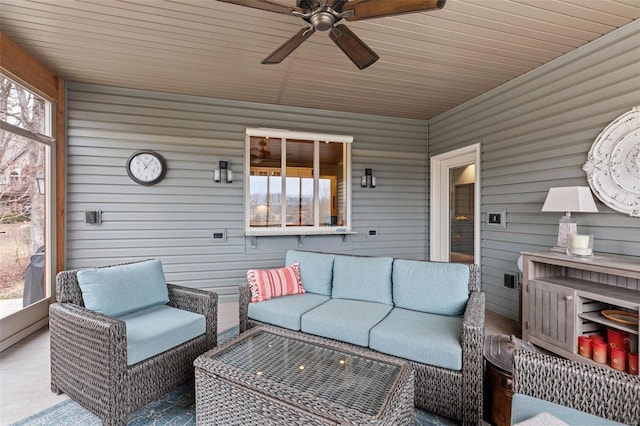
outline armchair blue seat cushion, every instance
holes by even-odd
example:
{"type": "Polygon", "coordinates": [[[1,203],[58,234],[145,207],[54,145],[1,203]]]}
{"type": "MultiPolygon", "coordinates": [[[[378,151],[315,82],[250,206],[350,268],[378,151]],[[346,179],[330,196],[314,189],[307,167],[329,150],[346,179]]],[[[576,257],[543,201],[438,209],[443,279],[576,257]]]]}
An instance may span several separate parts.
{"type": "Polygon", "coordinates": [[[366,301],[392,305],[392,284],[391,280],[393,259],[389,257],[364,257],[336,255],[334,262],[334,273],[332,293],[332,299],[348,299],[366,301]]]}
{"type": "Polygon", "coordinates": [[[407,310],[395,307],[391,313],[372,329],[370,335],[370,348],[380,352],[427,364],[458,371],[462,369],[462,349],[461,342],[462,318],[407,310]]]}
{"type": "Polygon", "coordinates": [[[127,350],[127,365],[131,365],[166,351],[201,335],[206,332],[206,318],[202,315],[164,305],[157,305],[152,307],[134,312],[120,317],[126,324],[127,350]]]}
{"type": "Polygon", "coordinates": [[[380,303],[342,299],[332,299],[302,315],[301,330],[307,333],[342,341],[365,347],[369,345],[369,330],[386,317],[393,307],[389,305],[380,303]]]}
{"type": "Polygon", "coordinates": [[[314,293],[320,295],[331,296],[333,275],[334,255],[330,254],[309,252],[294,250],[290,250],[286,253],[285,264],[289,265],[299,261],[302,284],[306,292],[314,293]]]}
{"type": "Polygon", "coordinates": [[[325,295],[315,294],[307,292],[303,294],[290,295],[254,303],[248,304],[248,318],[295,331],[301,330],[301,316],[310,310],[326,302],[330,297],[325,295]]]}
{"type": "Polygon", "coordinates": [[[469,269],[467,265],[458,264],[395,259],[393,265],[393,302],[398,307],[411,310],[446,315],[463,315],[469,296],[469,269]]]}
{"type": "Polygon", "coordinates": [[[526,395],[517,393],[512,395],[511,424],[514,425],[533,418],[540,413],[548,413],[566,423],[573,426],[594,426],[623,425],[623,424],[558,404],[547,401],[526,395]]]}
{"type": "Polygon", "coordinates": [[[100,268],[81,270],[77,272],[78,283],[80,287],[84,304],[87,309],[107,315],[116,317],[154,306],[167,304],[169,300],[167,285],[160,260],[149,260],[146,261],[100,268]]]}

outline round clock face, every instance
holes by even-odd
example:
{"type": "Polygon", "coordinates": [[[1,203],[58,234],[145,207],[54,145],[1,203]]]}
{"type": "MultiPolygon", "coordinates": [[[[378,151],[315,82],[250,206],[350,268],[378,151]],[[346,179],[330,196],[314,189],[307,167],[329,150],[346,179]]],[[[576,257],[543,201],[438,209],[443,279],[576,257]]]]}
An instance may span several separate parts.
{"type": "Polygon", "coordinates": [[[158,183],[164,178],[167,169],[165,159],[159,154],[152,151],[138,151],[131,155],[127,162],[126,169],[130,178],[137,183],[143,185],[152,185],[158,183]]]}

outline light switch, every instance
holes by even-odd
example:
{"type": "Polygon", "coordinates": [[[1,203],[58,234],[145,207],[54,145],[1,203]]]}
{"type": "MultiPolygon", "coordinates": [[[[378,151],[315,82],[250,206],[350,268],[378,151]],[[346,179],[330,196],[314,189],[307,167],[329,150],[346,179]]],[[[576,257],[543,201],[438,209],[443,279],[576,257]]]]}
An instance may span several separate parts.
{"type": "Polygon", "coordinates": [[[494,210],[492,211],[487,211],[486,216],[486,223],[488,226],[506,228],[506,210],[494,210]]]}

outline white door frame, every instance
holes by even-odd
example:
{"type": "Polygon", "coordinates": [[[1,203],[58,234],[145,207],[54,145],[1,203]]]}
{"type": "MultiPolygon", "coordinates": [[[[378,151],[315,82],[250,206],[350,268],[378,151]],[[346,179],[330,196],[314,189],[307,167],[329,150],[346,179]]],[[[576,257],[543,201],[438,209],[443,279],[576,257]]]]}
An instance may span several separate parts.
{"type": "Polygon", "coordinates": [[[449,169],[475,163],[474,208],[474,263],[480,264],[480,225],[481,221],[480,212],[480,165],[481,155],[480,142],[472,145],[432,157],[430,161],[430,257],[431,261],[449,261],[450,241],[448,231],[450,227],[449,210],[450,202],[449,197],[450,191],[448,187],[449,181],[449,169]]]}

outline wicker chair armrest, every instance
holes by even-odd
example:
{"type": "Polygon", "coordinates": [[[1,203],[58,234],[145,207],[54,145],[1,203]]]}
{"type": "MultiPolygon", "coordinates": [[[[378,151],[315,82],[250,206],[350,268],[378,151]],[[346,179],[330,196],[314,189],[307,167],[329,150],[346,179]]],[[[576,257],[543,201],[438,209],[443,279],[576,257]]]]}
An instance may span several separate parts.
{"type": "Polygon", "coordinates": [[[539,353],[518,350],[513,353],[513,393],[522,394],[562,405],[625,424],[636,425],[640,424],[640,379],[635,376],[601,367],[594,366],[562,358],[539,353]]]}
{"type": "Polygon", "coordinates": [[[209,348],[214,348],[217,344],[217,327],[218,305],[218,294],[214,292],[208,291],[172,284],[167,284],[169,295],[169,306],[203,315],[206,319],[206,331],[209,348]]]}
{"type": "Polygon", "coordinates": [[[55,303],[49,306],[49,321],[52,364],[65,365],[69,368],[74,369],[80,368],[86,371],[108,371],[116,377],[120,375],[124,377],[127,366],[127,353],[126,326],[124,321],[69,303],[55,303]]]}
{"type": "Polygon", "coordinates": [[[462,417],[474,424],[479,424],[483,416],[483,363],[485,312],[485,293],[476,291],[471,293],[464,313],[461,338],[462,350],[462,372],[464,407],[466,414],[462,417]]]}
{"type": "Polygon", "coordinates": [[[250,288],[248,282],[244,282],[239,285],[239,332],[241,333],[247,330],[248,318],[248,306],[250,302],[251,298],[251,293],[250,288]]]}

